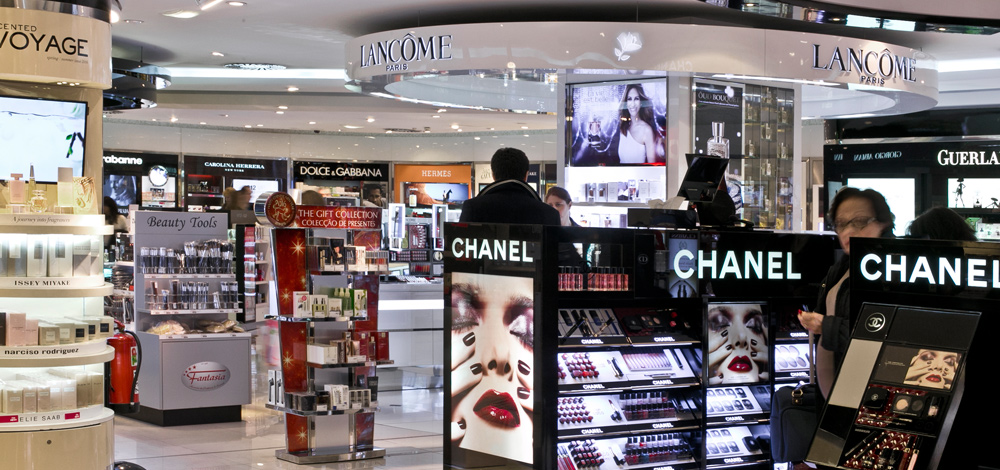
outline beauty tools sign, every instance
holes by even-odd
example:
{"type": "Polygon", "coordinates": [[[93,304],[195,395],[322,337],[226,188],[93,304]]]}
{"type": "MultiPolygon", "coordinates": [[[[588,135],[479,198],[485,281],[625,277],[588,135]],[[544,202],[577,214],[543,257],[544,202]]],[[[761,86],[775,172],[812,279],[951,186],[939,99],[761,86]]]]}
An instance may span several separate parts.
{"type": "Polygon", "coordinates": [[[519,225],[447,224],[445,228],[445,360],[451,373],[445,375],[445,407],[451,425],[446,427],[445,463],[464,467],[477,466],[532,464],[542,458],[542,444],[535,441],[541,413],[540,375],[543,365],[540,337],[541,305],[540,245],[542,232],[541,226],[519,225]]]}

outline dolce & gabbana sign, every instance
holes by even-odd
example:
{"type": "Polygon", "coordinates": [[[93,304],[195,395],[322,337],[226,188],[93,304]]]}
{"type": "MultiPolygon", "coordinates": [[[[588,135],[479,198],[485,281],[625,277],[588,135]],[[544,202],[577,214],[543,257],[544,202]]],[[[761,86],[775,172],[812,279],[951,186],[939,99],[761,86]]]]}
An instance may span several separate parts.
{"type": "Polygon", "coordinates": [[[297,180],[312,179],[347,180],[388,181],[389,164],[361,164],[326,162],[294,162],[294,175],[297,180]]]}
{"type": "Polygon", "coordinates": [[[452,60],[452,34],[431,35],[426,37],[419,37],[410,32],[401,37],[367,44],[362,44],[360,54],[360,67],[365,68],[373,66],[385,66],[385,72],[402,71],[408,70],[408,65],[413,62],[421,62],[425,60],[452,60]]]}
{"type": "Polygon", "coordinates": [[[855,72],[858,76],[858,83],[875,86],[884,86],[887,80],[891,81],[896,78],[909,82],[916,82],[915,72],[918,63],[916,59],[893,53],[887,47],[880,51],[876,50],[865,50],[861,48],[842,48],[838,46],[834,47],[832,51],[821,50],[821,44],[812,44],[812,69],[839,71],[843,73],[855,72]]]}

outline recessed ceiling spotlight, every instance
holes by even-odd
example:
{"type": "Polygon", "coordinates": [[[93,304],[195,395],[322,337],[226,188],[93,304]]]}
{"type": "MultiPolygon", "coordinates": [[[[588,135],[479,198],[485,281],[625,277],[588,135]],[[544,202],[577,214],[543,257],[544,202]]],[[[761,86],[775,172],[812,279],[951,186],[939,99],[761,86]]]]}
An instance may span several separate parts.
{"type": "Polygon", "coordinates": [[[366,120],[367,122],[371,123],[375,121],[374,117],[369,116],[366,120]]]}
{"type": "Polygon", "coordinates": [[[282,105],[277,107],[279,108],[277,109],[286,110],[288,109],[288,106],[282,105]]]}
{"type": "Polygon", "coordinates": [[[463,132],[463,129],[459,128],[458,130],[457,128],[457,132],[463,132]]]}
{"type": "Polygon", "coordinates": [[[200,13],[196,11],[184,10],[171,10],[160,13],[164,16],[181,19],[188,19],[193,18],[199,15],[200,13]]]}
{"type": "Polygon", "coordinates": [[[262,127],[265,125],[261,124],[257,124],[257,127],[262,127]]]}
{"type": "Polygon", "coordinates": [[[259,63],[231,63],[223,65],[225,68],[255,71],[268,71],[285,70],[286,66],[277,64],[259,63]]]}
{"type": "Polygon", "coordinates": [[[144,20],[138,19],[124,19],[123,22],[127,24],[140,24],[144,23],[144,20]]]}
{"type": "Polygon", "coordinates": [[[437,111],[439,113],[443,113],[447,112],[447,109],[443,108],[442,108],[437,111]]]}
{"type": "Polygon", "coordinates": [[[253,126],[248,124],[243,127],[247,128],[252,128],[253,126]]]}
{"type": "Polygon", "coordinates": [[[277,111],[276,110],[276,114],[283,115],[284,113],[284,111],[279,111],[281,110],[277,111]]]}
{"type": "Polygon", "coordinates": [[[939,26],[938,31],[947,31],[947,28],[945,27],[940,27],[939,26]]]}
{"type": "Polygon", "coordinates": [[[230,1],[226,3],[231,6],[237,6],[235,7],[245,6],[246,4],[246,2],[240,1],[230,1]]]}
{"type": "Polygon", "coordinates": [[[452,124],[451,127],[453,129],[459,129],[460,126],[456,123],[454,124],[452,124]]]}
{"type": "Polygon", "coordinates": [[[434,114],[436,115],[431,115],[432,118],[440,118],[440,115],[434,114]]]}
{"type": "Polygon", "coordinates": [[[524,130],[528,129],[528,126],[521,126],[521,129],[526,129],[524,130]]]}
{"type": "Polygon", "coordinates": [[[226,118],[230,116],[227,114],[220,114],[220,116],[226,118]]]}
{"type": "Polygon", "coordinates": [[[157,119],[155,118],[152,119],[153,122],[157,122],[157,119]]]}
{"type": "Polygon", "coordinates": [[[744,6],[749,7],[753,7],[758,5],[755,3],[744,3],[744,6]]]}
{"type": "Polygon", "coordinates": [[[180,119],[176,117],[171,117],[170,122],[176,122],[180,119]]]}
{"type": "Polygon", "coordinates": [[[206,122],[199,122],[200,125],[205,125],[208,123],[206,122]]]}
{"type": "Polygon", "coordinates": [[[362,128],[362,126],[346,125],[341,126],[348,129],[358,129],[362,128]]]}
{"type": "Polygon", "coordinates": [[[316,123],[316,121],[310,121],[309,124],[311,125],[315,125],[316,123]]]}
{"type": "Polygon", "coordinates": [[[295,92],[299,91],[299,88],[295,86],[289,86],[288,88],[287,86],[287,91],[291,92],[295,92]]]}
{"type": "Polygon", "coordinates": [[[225,54],[221,52],[215,51],[214,50],[211,54],[214,56],[219,57],[225,57],[225,54]]]}
{"type": "Polygon", "coordinates": [[[391,130],[386,130],[385,133],[387,134],[391,134],[394,132],[391,130]]]}

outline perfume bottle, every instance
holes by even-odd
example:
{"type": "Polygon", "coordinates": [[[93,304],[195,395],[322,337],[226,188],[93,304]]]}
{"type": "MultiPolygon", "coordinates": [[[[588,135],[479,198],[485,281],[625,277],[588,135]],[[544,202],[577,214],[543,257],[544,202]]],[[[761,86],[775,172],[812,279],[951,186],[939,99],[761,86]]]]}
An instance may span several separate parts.
{"type": "Polygon", "coordinates": [[[712,122],[712,137],[707,144],[707,154],[724,158],[729,158],[729,140],[723,137],[725,124],[722,122],[712,122]]]}
{"type": "Polygon", "coordinates": [[[29,202],[29,208],[30,212],[39,213],[46,212],[47,208],[47,201],[45,197],[45,190],[41,189],[37,189],[33,191],[33,196],[29,202]]]}
{"type": "Polygon", "coordinates": [[[591,146],[595,147],[599,147],[603,142],[601,135],[601,124],[599,120],[595,120],[588,123],[588,142],[591,146]]]}
{"type": "Polygon", "coordinates": [[[10,204],[24,204],[26,201],[25,182],[19,179],[24,176],[21,174],[11,174],[12,180],[9,184],[10,190],[10,204]]]}
{"type": "Polygon", "coordinates": [[[32,163],[29,168],[29,177],[27,189],[29,193],[34,194],[35,190],[37,189],[35,180],[34,167],[32,163]]]}
{"type": "Polygon", "coordinates": [[[747,143],[747,157],[755,157],[756,155],[756,146],[753,140],[748,140],[747,143]]]}

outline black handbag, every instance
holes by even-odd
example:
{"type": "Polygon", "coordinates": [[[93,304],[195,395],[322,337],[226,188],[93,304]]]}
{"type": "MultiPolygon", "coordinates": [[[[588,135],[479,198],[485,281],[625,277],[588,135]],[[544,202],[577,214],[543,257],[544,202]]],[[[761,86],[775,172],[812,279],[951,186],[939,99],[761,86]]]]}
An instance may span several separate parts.
{"type": "Polygon", "coordinates": [[[819,416],[823,406],[823,400],[815,379],[815,350],[813,333],[809,333],[810,364],[809,383],[800,383],[794,387],[784,387],[776,391],[773,398],[770,419],[772,460],[776,462],[799,462],[805,459],[818,423],[819,416]]]}

